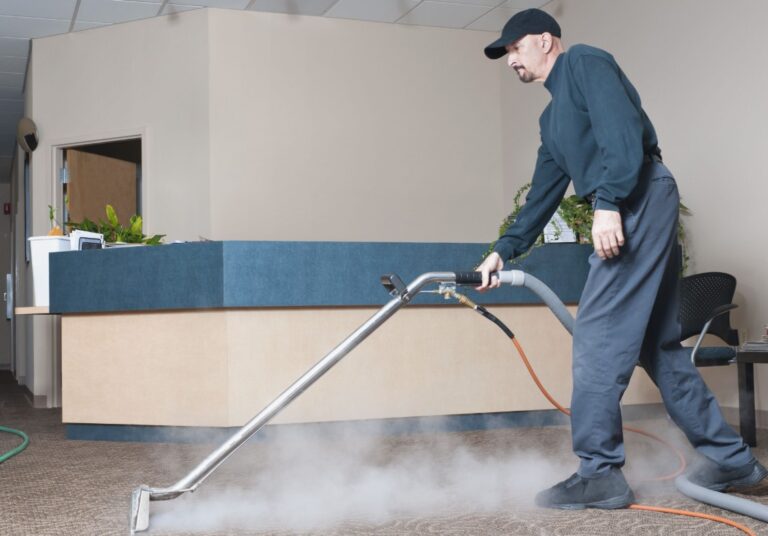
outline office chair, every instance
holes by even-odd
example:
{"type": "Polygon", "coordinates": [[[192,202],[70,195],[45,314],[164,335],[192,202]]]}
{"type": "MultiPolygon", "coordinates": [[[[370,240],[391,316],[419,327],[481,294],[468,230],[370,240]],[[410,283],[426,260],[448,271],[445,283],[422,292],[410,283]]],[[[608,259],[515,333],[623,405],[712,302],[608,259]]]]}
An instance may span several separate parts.
{"type": "Polygon", "coordinates": [[[681,341],[698,334],[698,338],[691,352],[691,360],[695,366],[718,366],[727,365],[734,362],[739,341],[738,331],[731,328],[729,311],[737,307],[732,301],[735,292],[736,280],[732,275],[718,272],[707,272],[682,278],[680,284],[680,307],[681,341]],[[702,342],[706,333],[714,334],[729,346],[711,347],[701,347],[702,342]]]}

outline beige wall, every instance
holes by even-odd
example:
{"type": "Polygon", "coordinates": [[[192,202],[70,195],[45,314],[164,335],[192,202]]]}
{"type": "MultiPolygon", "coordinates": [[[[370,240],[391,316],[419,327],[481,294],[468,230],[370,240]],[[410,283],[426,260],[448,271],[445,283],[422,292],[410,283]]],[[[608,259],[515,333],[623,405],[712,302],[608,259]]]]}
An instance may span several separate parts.
{"type": "Polygon", "coordinates": [[[312,17],[210,10],[211,73],[211,197],[212,237],[219,239],[406,241],[486,241],[494,234],[501,205],[497,193],[501,183],[501,121],[498,113],[499,71],[481,56],[488,37],[486,33],[312,17]]]}
{"type": "Polygon", "coordinates": [[[494,232],[501,206],[497,195],[480,202],[476,192],[498,191],[501,184],[501,120],[498,113],[499,73],[492,63],[477,60],[488,35],[484,33],[277,14],[210,9],[35,40],[31,74],[37,80],[31,95],[41,135],[40,146],[34,154],[35,232],[47,231],[47,204],[53,203],[53,146],[135,133],[143,135],[145,233],[166,233],[169,239],[197,240],[200,236],[218,239],[446,241],[485,241],[494,232]]]}
{"type": "Polygon", "coordinates": [[[35,108],[33,117],[40,131],[40,145],[33,155],[35,197],[33,227],[35,234],[48,231],[47,205],[58,203],[53,197],[53,166],[54,146],[136,135],[143,135],[143,197],[145,233],[150,234],[167,232],[180,239],[195,239],[209,231],[210,211],[208,201],[209,158],[208,21],[207,12],[201,11],[134,22],[35,40],[30,68],[35,84],[30,95],[35,108]]]}
{"type": "MultiPolygon", "coordinates": [[[[675,173],[684,202],[695,214],[685,222],[689,231],[692,260],[689,273],[726,270],[738,278],[736,324],[754,337],[768,320],[768,287],[765,283],[765,201],[768,197],[768,183],[763,158],[768,137],[768,75],[758,59],[764,46],[763,24],[768,18],[768,4],[760,0],[738,0],[736,10],[719,2],[695,0],[644,0],[558,0],[546,6],[560,21],[566,46],[583,42],[610,50],[640,92],[646,110],[657,129],[665,161],[675,173]]],[[[547,91],[538,84],[524,85],[500,62],[506,155],[504,198],[509,207],[516,188],[530,180],[538,139],[537,117],[549,98],[547,91]]],[[[737,406],[736,370],[706,369],[702,372],[724,405],[737,406]]],[[[756,368],[758,408],[768,409],[768,370],[760,366],[756,368]]]]}
{"type": "MultiPolygon", "coordinates": [[[[10,257],[11,251],[11,238],[10,234],[11,220],[11,216],[0,213],[0,243],[3,247],[0,247],[0,287],[6,292],[5,274],[10,273],[11,267],[11,261],[10,257]]],[[[0,311],[0,370],[10,368],[11,362],[10,323],[5,320],[5,301],[1,302],[2,308],[0,311]]],[[[0,206],[11,201],[11,192],[10,183],[0,184],[0,206]]]]}
{"type": "MultiPolygon", "coordinates": [[[[15,191],[16,195],[15,204],[16,208],[14,224],[15,254],[14,279],[15,289],[15,305],[25,305],[32,302],[32,287],[26,283],[31,280],[31,270],[26,261],[25,227],[26,205],[24,186],[24,154],[19,146],[17,150],[16,186],[15,191]]],[[[20,383],[26,386],[34,393],[34,377],[35,351],[31,317],[15,316],[15,374],[20,383]]],[[[28,68],[25,83],[25,117],[34,117],[34,105],[32,97],[34,88],[34,73],[28,68]]],[[[39,355],[38,360],[49,363],[53,360],[50,355],[39,355]]],[[[34,195],[30,176],[30,196],[34,195]]],[[[33,161],[29,162],[31,176],[33,161]]],[[[42,349],[38,345],[38,353],[42,349]]]]}
{"type": "MultiPolygon", "coordinates": [[[[165,17],[34,40],[26,87],[26,115],[33,118],[38,127],[40,142],[31,161],[32,235],[47,233],[49,226],[47,204],[56,206],[60,217],[61,210],[54,164],[56,148],[60,146],[139,135],[143,136],[143,197],[145,232],[149,234],[172,228],[176,238],[195,239],[209,231],[208,180],[208,61],[207,14],[188,13],[183,17],[165,17]]],[[[56,323],[49,317],[17,318],[17,349],[18,374],[33,394],[49,406],[57,405],[56,323]]],[[[29,274],[23,255],[24,228],[23,210],[17,220],[17,306],[31,304],[31,285],[26,284],[29,274]]]]}

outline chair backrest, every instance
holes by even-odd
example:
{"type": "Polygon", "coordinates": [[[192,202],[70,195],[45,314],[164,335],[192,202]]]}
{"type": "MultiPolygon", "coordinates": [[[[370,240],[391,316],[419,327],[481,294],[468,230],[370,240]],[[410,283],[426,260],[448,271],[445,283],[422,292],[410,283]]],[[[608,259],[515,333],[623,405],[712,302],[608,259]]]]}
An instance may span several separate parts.
{"type": "MultiPolygon", "coordinates": [[[[700,333],[712,310],[719,306],[732,303],[736,285],[736,279],[732,275],[719,272],[707,272],[682,278],[680,284],[680,316],[682,341],[700,333]]],[[[730,327],[730,313],[724,313],[713,320],[709,330],[709,334],[714,334],[730,345],[739,345],[738,332],[730,327]]]]}

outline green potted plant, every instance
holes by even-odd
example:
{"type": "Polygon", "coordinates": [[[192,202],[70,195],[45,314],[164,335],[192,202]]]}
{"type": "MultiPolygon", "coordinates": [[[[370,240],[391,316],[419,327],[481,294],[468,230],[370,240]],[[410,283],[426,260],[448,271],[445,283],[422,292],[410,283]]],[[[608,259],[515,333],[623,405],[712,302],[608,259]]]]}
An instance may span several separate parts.
{"type": "Polygon", "coordinates": [[[80,230],[98,233],[102,234],[106,243],[114,245],[123,245],[127,244],[160,245],[165,235],[156,235],[148,236],[143,234],[143,221],[141,216],[137,215],[131,216],[128,225],[124,226],[120,223],[114,207],[108,204],[105,209],[107,220],[103,220],[99,219],[98,223],[86,218],[79,222],[66,222],[70,230],[80,230]]]}

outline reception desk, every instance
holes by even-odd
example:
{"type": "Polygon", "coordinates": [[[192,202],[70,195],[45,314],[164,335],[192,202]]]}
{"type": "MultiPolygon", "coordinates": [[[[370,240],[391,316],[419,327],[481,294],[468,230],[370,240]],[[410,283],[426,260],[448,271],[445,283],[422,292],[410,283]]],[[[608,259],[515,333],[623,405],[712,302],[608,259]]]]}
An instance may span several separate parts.
{"type": "MultiPolygon", "coordinates": [[[[184,427],[224,428],[242,425],[391,299],[378,280],[383,273],[398,273],[406,283],[424,272],[469,270],[479,262],[486,244],[307,242],[230,242],[191,243],[56,253],[50,256],[50,313],[62,314],[62,406],[68,437],[112,439],[164,439],[163,432],[184,427]]],[[[432,294],[422,294],[378,329],[274,420],[275,424],[439,416],[517,415],[521,419],[546,416],[550,407],[535,388],[508,339],[492,324],[470,310],[432,294]]],[[[515,332],[553,396],[567,404],[570,397],[570,337],[546,307],[527,289],[509,287],[481,295],[467,288],[472,299],[487,306],[515,332]]],[[[589,246],[558,244],[535,249],[519,266],[551,286],[574,311],[588,271],[589,246]]],[[[626,403],[657,402],[655,391],[645,376],[637,374],[625,398],[626,403]]]]}

